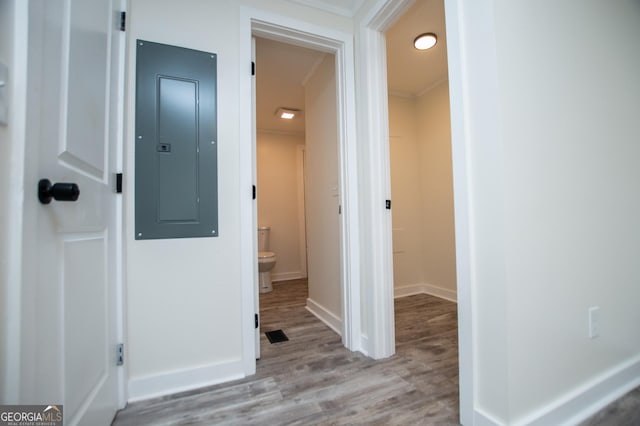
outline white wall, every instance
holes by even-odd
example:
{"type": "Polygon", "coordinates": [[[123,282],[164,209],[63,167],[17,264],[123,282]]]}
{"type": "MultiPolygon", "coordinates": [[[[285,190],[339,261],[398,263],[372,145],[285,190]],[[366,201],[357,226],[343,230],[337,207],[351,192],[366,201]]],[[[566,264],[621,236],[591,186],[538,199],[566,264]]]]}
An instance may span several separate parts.
{"type": "Polygon", "coordinates": [[[309,298],[316,307],[324,310],[335,318],[342,319],[341,293],[339,214],[339,185],[337,133],[337,110],[335,68],[334,56],[328,54],[305,85],[306,149],[305,178],[308,272],[309,298]]]}
{"type": "Polygon", "coordinates": [[[198,381],[204,383],[241,375],[241,321],[238,208],[240,191],[238,179],[238,86],[239,82],[238,29],[238,5],[227,2],[186,2],[138,0],[130,2],[129,39],[126,145],[126,183],[127,305],[128,352],[131,399],[139,398],[195,384],[185,376],[200,370],[198,381]],[[134,193],[135,171],[134,167],[135,91],[135,44],[136,38],[212,52],[218,54],[218,174],[219,236],[215,238],[148,240],[134,240],[134,193]]]}
{"type": "Polygon", "coordinates": [[[417,122],[416,99],[391,95],[389,99],[389,131],[391,178],[391,188],[393,215],[393,254],[394,286],[398,288],[423,285],[425,281],[422,264],[423,256],[423,229],[424,225],[422,199],[422,168],[417,130],[417,122]]]}
{"type": "Polygon", "coordinates": [[[304,205],[304,196],[300,190],[304,183],[302,177],[300,163],[301,149],[305,143],[303,136],[257,130],[257,184],[258,222],[259,226],[271,225],[270,242],[270,250],[276,253],[277,261],[272,273],[273,281],[302,278],[306,276],[306,258],[303,245],[301,252],[300,244],[304,242],[304,216],[300,216],[299,211],[304,205]]]}
{"type": "MultiPolygon", "coordinates": [[[[244,5],[267,10],[271,13],[306,22],[313,26],[352,32],[352,21],[281,0],[207,1],[131,0],[128,18],[128,57],[126,107],[127,115],[125,142],[126,261],[127,349],[129,383],[129,399],[138,399],[240,377],[251,370],[246,354],[253,352],[242,345],[242,329],[253,317],[253,312],[243,312],[241,241],[241,196],[250,196],[250,188],[241,188],[240,181],[241,154],[239,145],[241,124],[248,111],[239,112],[239,95],[244,87],[243,79],[248,79],[249,52],[242,56],[240,27],[241,9],[244,5]],[[133,236],[134,226],[134,142],[135,116],[135,42],[137,38],[213,52],[218,55],[218,116],[219,238],[176,239],[136,241],[133,236]],[[242,364],[243,353],[248,364],[242,364]]],[[[245,235],[256,235],[253,229],[245,235]]]]}
{"type": "Polygon", "coordinates": [[[443,296],[455,299],[456,285],[455,232],[454,228],[452,166],[451,153],[451,124],[449,110],[449,83],[445,81],[430,90],[418,98],[416,104],[417,129],[419,144],[419,159],[421,166],[421,192],[423,232],[422,236],[424,283],[433,291],[443,296]]]}
{"type": "Polygon", "coordinates": [[[453,216],[453,196],[448,83],[444,82],[415,99],[389,95],[390,156],[393,209],[394,284],[397,295],[425,292],[450,299],[456,300],[455,243],[453,216]]]}
{"type": "Polygon", "coordinates": [[[535,422],[546,424],[573,423],[640,382],[640,342],[637,327],[640,322],[640,271],[637,266],[640,255],[640,170],[636,164],[640,154],[640,48],[640,2],[616,0],[615,4],[594,1],[538,2],[495,0],[493,6],[469,7],[465,20],[488,30],[480,38],[495,39],[495,64],[489,48],[482,56],[466,51],[470,130],[478,130],[468,145],[472,205],[474,313],[475,326],[476,410],[497,423],[520,424],[535,422]],[[588,339],[588,307],[600,306],[600,338],[588,339]]]}

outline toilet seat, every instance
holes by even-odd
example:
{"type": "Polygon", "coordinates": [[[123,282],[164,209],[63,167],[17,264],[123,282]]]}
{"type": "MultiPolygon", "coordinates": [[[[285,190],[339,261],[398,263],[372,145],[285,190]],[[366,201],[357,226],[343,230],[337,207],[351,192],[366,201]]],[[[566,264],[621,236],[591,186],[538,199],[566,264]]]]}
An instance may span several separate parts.
{"type": "Polygon", "coordinates": [[[258,254],[259,261],[264,261],[269,260],[276,257],[274,252],[266,251],[259,251],[258,254]]]}

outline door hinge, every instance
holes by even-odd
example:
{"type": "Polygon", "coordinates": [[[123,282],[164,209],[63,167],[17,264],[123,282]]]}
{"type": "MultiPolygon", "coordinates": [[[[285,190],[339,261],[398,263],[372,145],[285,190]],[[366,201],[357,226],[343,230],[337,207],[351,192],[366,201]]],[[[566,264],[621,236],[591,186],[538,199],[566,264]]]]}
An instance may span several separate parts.
{"type": "Polygon", "coordinates": [[[120,14],[120,25],[119,27],[120,31],[125,31],[126,29],[126,13],[125,11],[121,11],[120,14]]]}
{"type": "Polygon", "coordinates": [[[124,363],[124,351],[123,346],[125,346],[121,343],[116,346],[116,365],[121,367],[124,363]]]}
{"type": "Polygon", "coordinates": [[[259,326],[259,315],[256,313],[254,318],[255,322],[255,328],[257,329],[259,326]]]}
{"type": "Polygon", "coordinates": [[[255,200],[257,195],[256,187],[254,184],[252,187],[252,199],[255,200]]]}
{"type": "Polygon", "coordinates": [[[256,69],[256,65],[255,62],[252,61],[251,64],[251,75],[254,76],[255,76],[256,69]]]}
{"type": "Polygon", "coordinates": [[[116,183],[115,192],[120,194],[121,192],[122,194],[122,188],[123,174],[121,173],[117,173],[116,176],[116,183]]]}
{"type": "Polygon", "coordinates": [[[388,210],[392,209],[391,208],[391,200],[386,200],[385,203],[385,208],[388,210]]]}

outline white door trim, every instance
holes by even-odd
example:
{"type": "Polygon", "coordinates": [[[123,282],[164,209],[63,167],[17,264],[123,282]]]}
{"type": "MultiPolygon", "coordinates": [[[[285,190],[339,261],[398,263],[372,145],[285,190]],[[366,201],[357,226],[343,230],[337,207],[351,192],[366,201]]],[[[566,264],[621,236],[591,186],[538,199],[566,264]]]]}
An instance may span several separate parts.
{"type": "MultiPolygon", "coordinates": [[[[359,245],[357,163],[355,111],[354,44],[352,35],[258,9],[241,7],[240,28],[240,57],[247,57],[247,70],[249,70],[251,40],[252,34],[335,54],[336,62],[339,161],[340,179],[340,202],[342,206],[342,214],[340,218],[341,238],[341,261],[343,330],[342,337],[344,345],[351,350],[361,350],[360,301],[360,266],[359,245]]],[[[251,122],[252,108],[250,92],[250,73],[241,76],[240,103],[241,118],[240,135],[240,175],[241,188],[246,188],[247,196],[241,198],[241,231],[243,339],[243,363],[246,374],[253,374],[255,370],[255,351],[253,315],[255,307],[254,294],[257,288],[256,259],[257,254],[255,230],[257,223],[250,194],[251,185],[255,185],[253,159],[255,153],[251,141],[251,122]]]]}
{"type": "MultiPolygon", "coordinates": [[[[375,358],[390,356],[395,352],[393,306],[393,264],[391,244],[391,216],[383,212],[379,206],[380,200],[389,199],[390,185],[386,66],[386,45],[383,33],[413,4],[414,0],[379,0],[375,7],[359,19],[358,44],[361,92],[367,94],[367,102],[362,102],[361,122],[360,137],[367,139],[370,155],[364,168],[371,183],[369,190],[371,239],[368,259],[375,270],[367,278],[372,293],[366,295],[371,307],[367,316],[368,353],[375,358]]],[[[458,312],[459,372],[460,419],[462,424],[474,424],[474,347],[472,290],[471,221],[470,185],[468,181],[468,118],[465,114],[465,70],[462,58],[465,53],[465,36],[461,0],[445,0],[445,6],[452,136],[452,155],[454,186],[458,312]]]]}

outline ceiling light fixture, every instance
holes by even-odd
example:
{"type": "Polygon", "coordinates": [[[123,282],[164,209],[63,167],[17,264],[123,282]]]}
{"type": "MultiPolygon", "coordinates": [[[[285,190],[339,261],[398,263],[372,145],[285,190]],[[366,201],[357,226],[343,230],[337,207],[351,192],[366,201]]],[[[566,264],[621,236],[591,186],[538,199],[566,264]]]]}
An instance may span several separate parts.
{"type": "Polygon", "coordinates": [[[424,33],[415,38],[414,43],[414,47],[419,50],[426,50],[431,48],[436,45],[437,41],[437,36],[433,33],[424,33]]]}
{"type": "Polygon", "coordinates": [[[276,116],[280,118],[290,120],[296,117],[296,116],[300,111],[301,110],[286,108],[278,108],[276,112],[276,116]]]}

